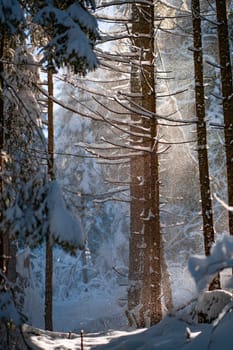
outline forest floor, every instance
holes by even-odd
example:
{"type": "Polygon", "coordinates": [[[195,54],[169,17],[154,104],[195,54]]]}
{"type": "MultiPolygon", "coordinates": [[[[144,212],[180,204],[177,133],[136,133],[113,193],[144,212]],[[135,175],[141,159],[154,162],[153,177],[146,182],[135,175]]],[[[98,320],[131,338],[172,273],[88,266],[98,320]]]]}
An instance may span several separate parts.
{"type": "MultiPolygon", "coordinates": [[[[55,329],[63,331],[50,332],[37,328],[25,325],[23,331],[26,341],[32,350],[162,350],[233,350],[233,342],[232,326],[233,322],[233,296],[232,292],[233,284],[229,283],[228,289],[205,292],[200,288],[213,278],[213,273],[219,272],[224,267],[233,267],[233,241],[232,237],[225,236],[221,242],[217,243],[211,255],[207,257],[197,256],[192,257],[192,264],[190,268],[194,273],[195,279],[198,287],[195,299],[191,298],[189,302],[184,302],[183,306],[169,311],[160,323],[148,329],[129,329],[124,314],[124,307],[114,304],[114,298],[106,298],[106,293],[98,296],[91,290],[82,301],[74,299],[63,303],[59,300],[55,305],[54,319],[55,329]],[[84,330],[83,336],[81,332],[82,326],[84,330]]],[[[222,282],[230,277],[226,273],[223,277],[222,282]]],[[[184,300],[185,293],[181,293],[180,300],[184,300]]],[[[37,317],[39,316],[31,304],[31,308],[37,317]]]]}
{"type": "Polygon", "coordinates": [[[96,333],[83,334],[83,338],[80,334],[53,332],[44,331],[28,326],[24,326],[24,333],[26,341],[32,350],[103,350],[181,350],[194,350],[198,349],[205,350],[232,350],[233,346],[232,328],[233,318],[230,308],[223,318],[216,323],[206,324],[190,324],[186,321],[174,316],[167,316],[158,324],[148,329],[125,331],[110,330],[103,333],[100,332],[96,333]]]}
{"type": "Polygon", "coordinates": [[[25,339],[29,346],[34,350],[42,349],[51,350],[88,350],[97,347],[105,345],[112,341],[112,340],[117,339],[123,336],[126,336],[143,332],[145,330],[140,330],[128,332],[124,331],[114,331],[112,330],[105,332],[82,334],[58,332],[51,332],[42,330],[25,325],[24,330],[25,339]]]}

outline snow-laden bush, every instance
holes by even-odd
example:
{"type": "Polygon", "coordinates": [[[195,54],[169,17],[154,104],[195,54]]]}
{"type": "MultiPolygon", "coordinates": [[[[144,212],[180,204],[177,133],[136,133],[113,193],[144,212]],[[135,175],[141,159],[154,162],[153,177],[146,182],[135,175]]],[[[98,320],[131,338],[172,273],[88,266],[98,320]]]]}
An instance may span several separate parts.
{"type": "Polygon", "coordinates": [[[207,291],[200,295],[197,301],[195,308],[195,318],[196,316],[198,322],[201,323],[210,323],[217,318],[227,304],[228,304],[233,300],[233,296],[230,292],[223,290],[215,290],[213,291],[207,291]]]}
{"type": "Polygon", "coordinates": [[[209,323],[216,319],[222,314],[221,318],[224,318],[223,311],[224,309],[226,313],[233,308],[232,307],[228,308],[228,305],[232,305],[233,296],[230,292],[222,290],[207,291],[209,284],[217,274],[225,269],[233,266],[233,237],[227,235],[223,235],[212,248],[210,256],[199,256],[201,255],[192,256],[189,261],[189,269],[196,283],[197,292],[199,295],[194,312],[194,317],[196,317],[199,322],[204,322],[209,323]]]}
{"type": "Polygon", "coordinates": [[[85,238],[79,220],[68,209],[64,200],[59,186],[57,181],[48,181],[44,178],[36,177],[26,183],[21,185],[20,189],[17,194],[14,202],[5,212],[5,217],[0,227],[8,232],[11,239],[19,239],[29,246],[34,248],[39,244],[41,244],[48,236],[51,242],[55,242],[62,246],[65,250],[75,254],[78,249],[83,249],[85,238]]]}
{"type": "Polygon", "coordinates": [[[196,283],[198,293],[202,293],[203,291],[207,289],[209,284],[218,273],[225,269],[233,266],[233,237],[229,236],[230,235],[225,234],[218,240],[211,250],[211,254],[209,256],[193,255],[189,260],[189,269],[196,283]]]}

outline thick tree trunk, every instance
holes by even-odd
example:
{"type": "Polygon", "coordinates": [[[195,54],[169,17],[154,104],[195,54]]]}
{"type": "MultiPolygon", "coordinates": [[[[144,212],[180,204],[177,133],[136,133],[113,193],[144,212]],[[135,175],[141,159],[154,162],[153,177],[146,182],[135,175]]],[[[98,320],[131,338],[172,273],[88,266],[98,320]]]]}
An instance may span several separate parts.
{"type": "MultiPolygon", "coordinates": [[[[141,302],[141,292],[143,281],[143,272],[144,250],[141,248],[144,246],[143,223],[141,215],[144,209],[143,190],[142,182],[144,174],[144,161],[143,156],[136,156],[131,158],[130,169],[131,177],[130,194],[131,198],[130,213],[130,227],[129,258],[129,280],[128,303],[128,309],[137,325],[139,326],[138,314],[135,315],[141,302]]],[[[131,70],[131,92],[136,95],[141,93],[140,74],[139,67],[135,64],[133,64],[131,70]]],[[[131,114],[131,119],[137,126],[142,126],[142,119],[137,113],[131,114]]],[[[133,5],[133,17],[136,22],[137,14],[137,6],[133,5]]],[[[132,146],[136,146],[138,141],[138,137],[132,137],[132,146]]],[[[140,104],[141,99],[138,98],[134,98],[134,102],[140,104]]],[[[132,132],[138,132],[137,128],[131,127],[132,132]]],[[[132,49],[135,54],[135,61],[137,57],[136,49],[132,49]]],[[[133,24],[133,30],[137,23],[137,22],[133,24]]]]}
{"type": "MultiPolygon", "coordinates": [[[[45,290],[45,330],[53,330],[53,250],[51,242],[49,236],[49,231],[46,241],[46,267],[45,290]]],[[[48,67],[48,96],[49,94],[48,103],[48,158],[49,156],[48,163],[48,172],[51,180],[53,180],[55,175],[54,174],[54,138],[53,115],[53,101],[51,97],[53,96],[53,67],[48,67]]]]}
{"type": "MultiPolygon", "coordinates": [[[[213,243],[214,243],[214,232],[213,215],[211,195],[211,189],[209,175],[207,136],[205,106],[205,100],[203,78],[203,64],[202,41],[201,19],[200,10],[200,4],[199,0],[192,0],[192,20],[193,26],[194,62],[195,84],[195,92],[197,123],[197,138],[198,150],[199,170],[200,186],[201,202],[203,226],[204,243],[205,253],[208,256],[213,243]]],[[[220,289],[220,278],[216,278],[210,285],[210,289],[220,289]]]]}
{"type": "MultiPolygon", "coordinates": [[[[138,327],[143,327],[154,324],[160,321],[162,317],[161,302],[161,272],[160,249],[161,245],[160,228],[159,201],[159,185],[158,160],[156,136],[157,136],[157,121],[153,117],[146,119],[136,112],[131,117],[135,124],[144,128],[144,137],[133,137],[132,146],[141,146],[149,149],[141,156],[133,157],[131,161],[131,228],[130,249],[129,282],[128,307],[138,327]]],[[[131,84],[131,91],[136,97],[132,99],[132,107],[136,103],[153,114],[156,110],[155,83],[154,46],[154,6],[151,2],[151,5],[133,5],[133,16],[132,33],[141,35],[133,41],[133,50],[136,56],[135,61],[132,67],[131,84]]],[[[138,129],[132,127],[132,131],[138,131],[138,129]]]]}
{"type": "MultiPolygon", "coordinates": [[[[228,31],[228,25],[226,9],[226,0],[216,0],[216,10],[218,26],[217,25],[218,33],[219,59],[221,68],[222,96],[223,100],[222,101],[223,106],[224,122],[225,149],[226,155],[227,176],[228,190],[228,202],[229,206],[233,206],[233,100],[232,77],[232,70],[230,56],[229,40],[228,31]]],[[[229,231],[232,236],[233,234],[233,212],[229,212],[229,231]]]]}
{"type": "MultiPolygon", "coordinates": [[[[144,281],[143,285],[145,298],[144,303],[144,318],[149,308],[150,321],[150,325],[154,325],[162,319],[161,296],[161,244],[160,221],[159,190],[159,171],[158,148],[158,142],[157,137],[158,129],[157,120],[152,116],[149,121],[145,120],[145,125],[150,131],[151,141],[145,140],[145,146],[150,149],[150,153],[144,156],[144,187],[145,209],[143,218],[144,222],[144,226],[145,244],[146,248],[145,252],[144,275],[144,281]]],[[[144,39],[145,57],[145,64],[143,64],[142,91],[143,98],[142,105],[145,109],[153,113],[156,112],[155,77],[155,60],[154,37],[155,28],[154,27],[154,5],[152,4],[147,10],[148,17],[146,23],[144,23],[145,29],[144,33],[150,36],[144,39]]]]}

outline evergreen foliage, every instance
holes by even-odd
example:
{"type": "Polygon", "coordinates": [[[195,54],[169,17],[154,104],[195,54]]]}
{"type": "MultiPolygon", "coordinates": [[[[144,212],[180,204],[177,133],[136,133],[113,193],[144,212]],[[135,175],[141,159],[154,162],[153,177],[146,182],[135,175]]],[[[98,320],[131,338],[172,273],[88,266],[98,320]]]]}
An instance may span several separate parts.
{"type": "Polygon", "coordinates": [[[9,235],[12,240],[22,240],[26,246],[33,248],[44,241],[48,230],[47,209],[46,200],[48,189],[48,183],[42,178],[38,176],[32,179],[26,183],[21,185],[16,194],[16,197],[13,205],[8,208],[5,212],[5,219],[1,225],[1,229],[7,228],[9,235]]]}
{"type": "Polygon", "coordinates": [[[5,217],[0,225],[0,229],[7,231],[11,240],[19,240],[31,248],[35,248],[44,241],[49,231],[51,240],[56,242],[69,252],[75,254],[77,248],[83,249],[84,245],[84,240],[79,222],[67,209],[58,185],[56,181],[48,181],[46,177],[42,177],[41,174],[33,178],[26,183],[22,184],[17,192],[13,205],[7,208],[5,212],[5,217]]]}
{"type": "Polygon", "coordinates": [[[24,12],[21,6],[20,1],[16,0],[1,0],[0,3],[0,26],[2,34],[4,32],[8,35],[16,34],[19,33],[23,33],[24,26],[26,25],[26,21],[25,19],[24,12]]]}
{"type": "MultiPolygon", "coordinates": [[[[97,60],[93,50],[95,42],[99,36],[97,26],[97,22],[91,13],[95,6],[93,1],[78,2],[35,1],[13,1],[0,1],[0,28],[2,33],[0,45],[1,53],[0,85],[1,95],[1,120],[0,124],[1,132],[0,158],[1,162],[1,222],[0,226],[1,234],[1,267],[4,273],[8,273],[4,266],[10,265],[5,261],[11,254],[10,241],[15,240],[21,240],[27,245],[33,248],[42,243],[46,238],[61,245],[70,252],[75,253],[78,248],[83,248],[84,242],[80,225],[67,209],[58,186],[52,181],[48,181],[45,175],[46,163],[42,158],[43,153],[47,159],[45,147],[46,143],[41,124],[41,109],[37,101],[36,90],[35,86],[39,79],[38,70],[39,63],[35,61],[33,55],[36,48],[33,38],[33,30],[38,30],[40,40],[36,44],[40,48],[43,57],[41,63],[52,63],[55,69],[66,66],[76,73],[83,74],[97,67],[97,60]],[[28,52],[27,45],[29,41],[33,44],[32,51],[28,52]],[[56,220],[60,214],[60,225],[56,220]],[[46,40],[40,39],[42,34],[46,40]]],[[[4,314],[0,318],[4,321],[6,306],[11,303],[4,276],[0,278],[2,309],[4,314]]]]}
{"type": "Polygon", "coordinates": [[[97,27],[97,21],[88,10],[87,6],[91,6],[91,9],[94,9],[94,2],[84,1],[80,2],[74,1],[66,1],[68,2],[58,1],[40,1],[35,5],[33,1],[34,14],[32,20],[33,22],[41,27],[43,31],[43,35],[47,35],[47,44],[42,48],[43,56],[42,62],[53,62],[55,70],[65,66],[71,68],[75,73],[86,74],[88,70],[93,70],[97,67],[98,63],[96,56],[93,51],[94,45],[99,36],[97,27]]]}

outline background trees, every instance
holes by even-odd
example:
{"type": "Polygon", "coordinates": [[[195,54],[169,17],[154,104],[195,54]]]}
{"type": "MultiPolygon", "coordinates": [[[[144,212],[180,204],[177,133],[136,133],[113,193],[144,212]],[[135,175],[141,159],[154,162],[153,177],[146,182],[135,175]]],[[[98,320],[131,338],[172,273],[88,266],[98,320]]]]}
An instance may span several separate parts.
{"type": "MultiPolygon", "coordinates": [[[[216,222],[219,233],[226,228],[225,220],[212,215],[211,193],[217,188],[224,192],[224,183],[213,165],[215,161],[222,162],[220,147],[217,141],[222,131],[213,128],[217,123],[212,123],[213,109],[216,114],[216,96],[224,87],[224,83],[220,84],[217,64],[206,64],[216,59],[215,45],[217,37],[210,23],[218,10],[207,4],[200,9],[199,2],[192,1],[192,9],[188,2],[164,3],[136,3],[131,7],[125,4],[99,3],[98,18],[106,24],[100,24],[102,35],[100,40],[96,26],[96,21],[86,9],[86,4],[93,8],[93,3],[58,2],[49,4],[41,2],[23,2],[27,12],[33,46],[30,53],[26,48],[14,51],[15,39],[3,46],[12,50],[5,51],[2,80],[7,92],[2,100],[2,133],[17,135],[6,142],[1,140],[1,149],[6,148],[11,160],[4,170],[5,182],[2,190],[7,208],[3,213],[4,225],[0,226],[14,238],[22,237],[29,244],[34,238],[33,247],[45,238],[52,221],[54,228],[48,238],[74,250],[72,232],[79,235],[73,224],[67,225],[63,231],[58,230],[63,227],[59,212],[51,203],[56,200],[69,222],[74,223],[63,201],[58,182],[62,185],[63,192],[69,206],[76,213],[80,214],[84,229],[90,239],[82,263],[77,259],[74,270],[81,269],[86,292],[95,285],[111,283],[114,288],[124,281],[121,302],[127,310],[128,319],[138,326],[152,325],[160,320],[165,299],[164,293],[169,289],[169,284],[163,285],[167,272],[162,261],[164,251],[172,275],[173,299],[177,305],[177,286],[180,280],[186,280],[181,273],[191,252],[196,252],[203,249],[202,229],[206,238],[205,243],[207,255],[213,242],[214,226],[216,222]],[[49,150],[51,156],[56,155],[57,171],[53,165],[46,149],[47,135],[54,136],[47,128],[47,101],[51,112],[54,102],[61,107],[55,109],[55,153],[52,141],[49,150]],[[51,74],[48,92],[39,85],[37,67],[42,63],[46,69],[52,68],[55,79],[55,97],[51,88],[51,74]],[[39,63],[33,60],[34,45],[42,50],[43,58],[39,63]],[[95,68],[99,61],[101,69],[84,78],[79,75],[95,68]],[[99,44],[94,55],[91,49],[98,39],[99,44]],[[198,215],[200,198],[202,202],[202,215],[198,215]],[[129,278],[128,295],[125,286],[127,274],[129,278]],[[201,190],[199,190],[198,161],[200,170],[201,190]],[[211,147],[207,155],[207,139],[211,147]],[[213,144],[219,153],[213,154],[213,144]],[[13,51],[14,64],[9,58],[13,51]],[[209,174],[216,177],[209,182],[209,174]],[[51,176],[46,176],[48,168],[51,176]],[[209,99],[204,98],[206,91],[209,99]],[[12,116],[6,120],[5,115],[12,116]],[[53,215],[47,214],[50,209],[53,215]],[[9,189],[14,187],[14,193],[9,189]]],[[[225,95],[222,102],[227,101],[230,111],[230,101],[225,95]]],[[[227,75],[227,83],[231,85],[231,76],[227,75]]],[[[220,67],[228,66],[229,59],[220,67]]],[[[83,244],[75,240],[76,247],[83,244]]],[[[225,173],[222,166],[221,175],[225,173]]]]}
{"type": "MultiPolygon", "coordinates": [[[[195,131],[196,119],[191,117],[195,111],[193,81],[194,82],[192,53],[188,49],[192,41],[192,23],[189,8],[185,2],[179,6],[171,8],[163,4],[157,7],[159,15],[156,19],[160,29],[157,33],[156,44],[158,48],[158,63],[157,67],[161,68],[156,78],[159,85],[157,96],[157,109],[161,114],[156,113],[162,130],[163,138],[159,144],[171,145],[171,149],[161,157],[163,166],[160,176],[163,182],[161,187],[162,201],[166,201],[166,208],[172,211],[169,213],[162,210],[161,214],[163,225],[164,236],[167,240],[166,246],[170,258],[174,247],[180,248],[180,240],[184,245],[184,249],[179,250],[180,259],[185,259],[190,255],[186,246],[192,240],[194,250],[202,248],[202,238],[199,233],[200,221],[198,217],[199,206],[198,201],[200,197],[198,186],[196,149],[190,145],[196,145],[195,131]],[[174,65],[174,55],[183,63],[179,66],[174,65]],[[172,55],[168,53],[168,47],[170,52],[173,46],[172,55]],[[184,225],[179,224],[181,220],[185,221],[184,225]]],[[[97,115],[95,107],[85,109],[93,118],[105,120],[113,129],[120,126],[124,133],[124,144],[122,143],[123,137],[113,139],[105,137],[100,141],[107,141],[105,152],[103,142],[101,142],[101,146],[93,145],[84,145],[86,149],[90,151],[101,159],[107,159],[109,164],[113,157],[111,151],[118,152],[118,159],[123,159],[122,152],[125,147],[131,151],[130,158],[135,160],[136,168],[140,173],[140,181],[144,163],[144,159],[140,164],[139,157],[136,157],[136,152],[142,152],[143,143],[140,137],[147,139],[147,134],[137,123],[146,118],[150,119],[151,114],[149,108],[140,108],[141,90],[137,85],[139,81],[136,77],[134,84],[136,95],[123,93],[105,93],[109,99],[97,101],[98,106],[104,108],[97,115]],[[116,110],[122,106],[120,122],[115,116],[116,110]],[[134,123],[127,117],[135,116],[134,123]],[[108,119],[103,115],[102,111],[107,114],[108,119]],[[107,105],[111,100],[111,106],[107,105]]],[[[120,58],[99,49],[98,53],[103,66],[122,72],[129,63],[129,53],[124,53],[124,57],[120,58]],[[117,59],[118,66],[112,64],[117,59]]],[[[142,75],[148,70],[142,66],[143,61],[140,55],[140,69],[137,64],[132,63],[130,73],[142,75]]],[[[126,33],[121,31],[123,37],[127,38],[127,45],[131,46],[131,40],[143,40],[144,33],[136,39],[130,36],[129,26],[126,33]]],[[[136,222],[135,227],[139,229],[141,220],[140,215],[142,211],[137,215],[132,214],[132,222],[136,222]]],[[[132,207],[139,212],[140,201],[136,200],[132,207]]],[[[144,245],[137,245],[138,250],[142,256],[145,249],[144,245]]],[[[143,264],[143,257],[140,261],[135,253],[136,262],[143,264]]],[[[143,195],[145,190],[142,185],[138,190],[143,195]]],[[[131,52],[131,56],[137,61],[137,54],[131,52]]],[[[210,200],[209,190],[204,188],[210,200]]],[[[134,168],[133,177],[137,178],[134,168]]],[[[124,19],[122,16],[119,20],[123,23],[124,19]]],[[[126,68],[125,72],[130,72],[126,68]]],[[[136,268],[136,263],[132,264],[136,268]]]]}

